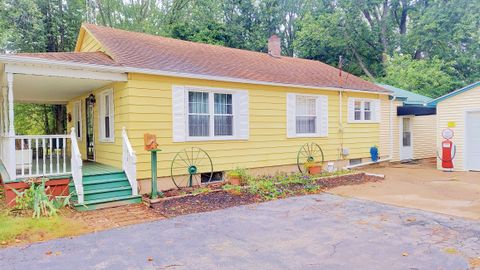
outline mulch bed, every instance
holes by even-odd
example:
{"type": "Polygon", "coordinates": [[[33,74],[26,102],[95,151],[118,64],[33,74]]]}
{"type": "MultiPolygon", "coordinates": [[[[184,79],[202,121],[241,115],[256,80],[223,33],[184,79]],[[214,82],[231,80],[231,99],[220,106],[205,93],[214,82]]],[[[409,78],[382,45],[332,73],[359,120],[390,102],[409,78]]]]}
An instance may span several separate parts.
{"type": "MultiPolygon", "coordinates": [[[[267,200],[255,194],[252,194],[245,190],[241,192],[225,191],[221,189],[221,185],[217,185],[209,188],[213,191],[207,193],[191,194],[193,188],[187,188],[179,190],[171,190],[164,192],[165,198],[158,199],[150,202],[148,198],[144,198],[156,212],[166,217],[173,217],[188,214],[217,210],[237,206],[262,202],[267,200]]],[[[355,173],[353,174],[320,178],[315,183],[322,189],[312,192],[306,192],[304,186],[300,184],[290,185],[284,197],[300,196],[308,194],[319,193],[327,189],[347,185],[355,185],[370,182],[375,182],[383,180],[383,177],[372,175],[368,175],[364,173],[355,173]]]]}
{"type": "Polygon", "coordinates": [[[370,175],[363,173],[359,173],[355,174],[351,174],[339,176],[331,177],[321,178],[317,180],[317,184],[321,186],[325,189],[328,189],[340,186],[351,185],[355,185],[362,184],[368,182],[375,182],[383,180],[385,178],[378,176],[374,175],[370,175]]]}
{"type": "Polygon", "coordinates": [[[244,192],[237,194],[221,190],[189,196],[182,196],[177,198],[160,201],[151,205],[154,210],[167,217],[171,217],[188,214],[201,212],[205,212],[227,208],[237,206],[259,202],[260,200],[257,196],[244,192]]]}

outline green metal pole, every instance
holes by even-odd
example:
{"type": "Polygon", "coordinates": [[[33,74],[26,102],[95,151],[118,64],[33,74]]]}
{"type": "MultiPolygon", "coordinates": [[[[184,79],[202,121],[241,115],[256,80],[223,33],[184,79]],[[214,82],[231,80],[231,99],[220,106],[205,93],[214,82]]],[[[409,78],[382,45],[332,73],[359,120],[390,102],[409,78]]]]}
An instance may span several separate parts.
{"type": "Polygon", "coordinates": [[[151,195],[151,199],[154,199],[158,198],[157,183],[157,150],[151,150],[151,171],[152,179],[151,188],[152,186],[151,195]]]}

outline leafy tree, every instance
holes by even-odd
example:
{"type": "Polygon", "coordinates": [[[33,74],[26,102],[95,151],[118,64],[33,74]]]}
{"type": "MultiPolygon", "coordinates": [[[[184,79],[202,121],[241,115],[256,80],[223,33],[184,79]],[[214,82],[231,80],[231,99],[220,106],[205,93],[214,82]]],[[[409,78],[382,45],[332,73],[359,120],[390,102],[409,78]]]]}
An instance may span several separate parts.
{"type": "MultiPolygon", "coordinates": [[[[322,61],[338,67],[339,57],[343,57],[343,68],[351,73],[373,80],[388,82],[396,86],[435,96],[465,84],[480,80],[480,1],[462,0],[264,0],[63,0],[0,0],[0,50],[4,52],[40,52],[71,51],[74,47],[78,30],[82,21],[129,30],[230,47],[267,52],[267,38],[275,33],[281,37],[283,55],[299,57],[322,61]],[[440,80],[430,85],[427,77],[421,74],[429,74],[440,80]],[[443,78],[452,78],[446,82],[443,78]]],[[[53,106],[50,111],[64,115],[63,107],[53,106]]],[[[50,125],[57,126],[59,131],[62,125],[61,121],[50,125]]]]}
{"type": "Polygon", "coordinates": [[[434,98],[441,96],[462,85],[461,81],[457,79],[456,72],[453,63],[444,61],[436,57],[432,59],[423,59],[417,60],[408,55],[396,55],[387,59],[386,68],[386,76],[379,80],[383,83],[393,85],[398,87],[404,89],[434,98]]]}

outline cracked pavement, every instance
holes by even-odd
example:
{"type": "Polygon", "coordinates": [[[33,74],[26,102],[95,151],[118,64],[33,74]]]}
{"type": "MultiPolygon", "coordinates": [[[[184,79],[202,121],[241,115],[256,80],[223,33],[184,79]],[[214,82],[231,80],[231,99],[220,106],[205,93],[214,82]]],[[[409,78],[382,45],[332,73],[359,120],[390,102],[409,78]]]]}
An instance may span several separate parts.
{"type": "Polygon", "coordinates": [[[480,222],[423,211],[327,194],[320,194],[279,200],[260,204],[237,207],[206,213],[196,214],[141,224],[69,238],[0,250],[0,264],[8,269],[243,269],[438,269],[480,269],[480,222]]]}

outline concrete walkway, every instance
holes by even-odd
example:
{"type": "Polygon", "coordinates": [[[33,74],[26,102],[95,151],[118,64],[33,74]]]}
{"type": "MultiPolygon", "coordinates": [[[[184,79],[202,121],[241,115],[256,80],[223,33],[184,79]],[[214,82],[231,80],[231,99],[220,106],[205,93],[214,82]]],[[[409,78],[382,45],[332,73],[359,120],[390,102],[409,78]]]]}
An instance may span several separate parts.
{"type": "Polygon", "coordinates": [[[371,173],[383,174],[387,177],[384,181],[377,183],[367,183],[360,185],[342,186],[329,190],[329,193],[333,193],[338,195],[369,200],[406,207],[414,208],[472,219],[480,220],[480,172],[444,172],[436,169],[436,165],[423,161],[422,163],[416,164],[398,164],[385,167],[371,168],[365,168],[364,170],[371,173]]]}
{"type": "Polygon", "coordinates": [[[480,265],[480,223],[437,214],[326,194],[294,198],[206,213],[185,216],[85,235],[71,239],[61,239],[18,248],[0,249],[0,264],[3,269],[155,269],[358,269],[467,269],[480,265]]]}

